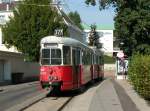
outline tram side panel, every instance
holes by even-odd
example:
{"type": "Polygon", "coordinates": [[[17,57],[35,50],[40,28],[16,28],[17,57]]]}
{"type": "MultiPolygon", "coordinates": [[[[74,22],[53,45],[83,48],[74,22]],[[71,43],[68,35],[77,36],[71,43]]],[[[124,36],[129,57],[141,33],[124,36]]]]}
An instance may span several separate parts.
{"type": "Polygon", "coordinates": [[[99,77],[99,70],[98,72],[99,67],[98,64],[94,64],[93,67],[94,65],[94,79],[100,78],[99,77]]]}
{"type": "Polygon", "coordinates": [[[93,77],[93,71],[92,60],[92,56],[91,52],[92,54],[91,50],[84,50],[83,52],[82,61],[82,66],[83,64],[82,68],[83,66],[82,70],[82,74],[81,72],[82,76],[82,80],[81,78],[82,82],[82,85],[87,83],[91,81],[93,77]]]}
{"type": "Polygon", "coordinates": [[[99,67],[100,71],[99,69],[100,73],[99,71],[100,75],[100,78],[103,79],[104,77],[104,58],[102,54],[100,57],[99,64],[100,69],[99,67]]]}
{"type": "Polygon", "coordinates": [[[73,73],[72,75],[73,71],[73,67],[71,66],[62,66],[62,71],[60,72],[61,74],[61,80],[62,82],[61,87],[61,91],[68,90],[69,90],[73,89],[74,85],[73,84],[73,73]]]}
{"type": "Polygon", "coordinates": [[[91,76],[91,72],[90,68],[91,70],[91,65],[83,65],[83,70],[81,78],[82,77],[81,81],[82,79],[82,85],[87,83],[92,80],[91,76]]]}
{"type": "Polygon", "coordinates": [[[92,61],[92,69],[93,67],[92,71],[93,69],[93,74],[91,75],[93,75],[92,79],[95,80],[99,78],[100,77],[99,66],[97,58],[97,57],[94,53],[92,61]]]}
{"type": "Polygon", "coordinates": [[[102,80],[104,77],[104,65],[100,65],[100,73],[102,80]]]}

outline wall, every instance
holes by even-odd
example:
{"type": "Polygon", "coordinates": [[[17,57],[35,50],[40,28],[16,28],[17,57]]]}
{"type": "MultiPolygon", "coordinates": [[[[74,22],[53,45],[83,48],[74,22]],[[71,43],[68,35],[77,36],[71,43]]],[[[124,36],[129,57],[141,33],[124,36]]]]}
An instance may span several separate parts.
{"type": "Polygon", "coordinates": [[[4,81],[8,80],[9,82],[11,79],[11,75],[12,73],[16,73],[20,72],[24,73],[24,79],[31,79],[29,80],[33,79],[32,77],[34,77],[35,80],[36,77],[36,80],[39,76],[40,72],[40,65],[38,63],[28,62],[24,62],[24,58],[23,54],[19,53],[9,52],[4,51],[0,51],[0,60],[3,60],[4,62],[4,81]]]}
{"type": "Polygon", "coordinates": [[[39,76],[40,72],[40,65],[37,63],[29,62],[25,62],[18,60],[17,59],[16,57],[15,59],[11,60],[12,71],[11,69],[12,73],[16,73],[20,72],[24,74],[23,75],[24,80],[30,81],[31,80],[35,80],[36,79],[37,80],[39,76]]]}

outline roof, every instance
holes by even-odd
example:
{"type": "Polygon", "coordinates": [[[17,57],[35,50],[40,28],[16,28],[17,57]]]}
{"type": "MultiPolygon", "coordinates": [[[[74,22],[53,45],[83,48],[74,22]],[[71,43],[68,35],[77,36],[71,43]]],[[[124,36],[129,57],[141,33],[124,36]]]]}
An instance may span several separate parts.
{"type": "MultiPolygon", "coordinates": [[[[112,24],[97,24],[99,25],[95,25],[97,26],[96,30],[114,30],[114,25],[112,24]]],[[[82,25],[85,31],[86,30],[91,30],[91,29],[90,25],[84,24],[82,24],[82,25]]]]}
{"type": "Polygon", "coordinates": [[[51,36],[47,36],[41,39],[41,45],[45,43],[54,43],[63,44],[71,46],[73,46],[77,47],[78,46],[82,48],[85,48],[92,49],[90,48],[86,45],[75,39],[73,39],[69,37],[61,37],[51,36]]]}
{"type": "Polygon", "coordinates": [[[16,52],[12,52],[4,51],[0,50],[0,54],[1,58],[3,55],[4,57],[8,56],[13,57],[11,56],[16,57],[24,57],[24,54],[16,52]]]}

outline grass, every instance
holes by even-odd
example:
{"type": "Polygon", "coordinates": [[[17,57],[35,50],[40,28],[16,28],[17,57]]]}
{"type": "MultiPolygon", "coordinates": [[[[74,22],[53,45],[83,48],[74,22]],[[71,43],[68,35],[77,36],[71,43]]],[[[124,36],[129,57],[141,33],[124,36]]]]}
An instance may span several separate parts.
{"type": "Polygon", "coordinates": [[[104,64],[114,64],[116,60],[115,58],[110,56],[104,55],[104,64]]]}

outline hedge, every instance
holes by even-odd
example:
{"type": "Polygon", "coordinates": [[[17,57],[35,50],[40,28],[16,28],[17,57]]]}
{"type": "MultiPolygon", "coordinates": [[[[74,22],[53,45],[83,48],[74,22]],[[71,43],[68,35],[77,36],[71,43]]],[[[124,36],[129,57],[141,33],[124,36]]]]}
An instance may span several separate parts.
{"type": "Polygon", "coordinates": [[[129,64],[128,76],[129,80],[132,84],[134,88],[140,95],[146,99],[150,100],[150,56],[146,55],[143,55],[137,54],[133,56],[132,56],[131,60],[129,64]]]}

